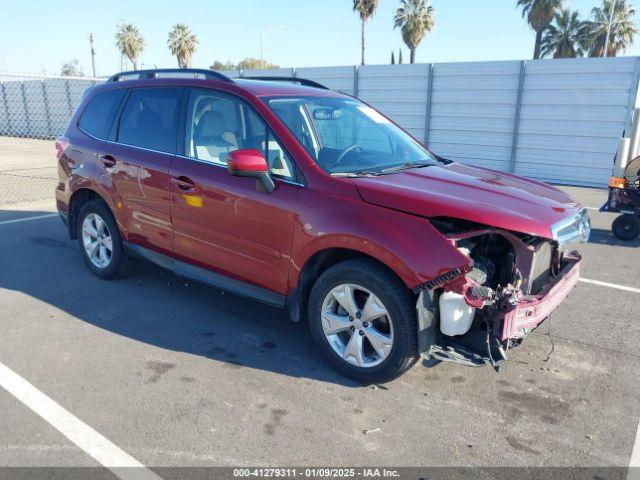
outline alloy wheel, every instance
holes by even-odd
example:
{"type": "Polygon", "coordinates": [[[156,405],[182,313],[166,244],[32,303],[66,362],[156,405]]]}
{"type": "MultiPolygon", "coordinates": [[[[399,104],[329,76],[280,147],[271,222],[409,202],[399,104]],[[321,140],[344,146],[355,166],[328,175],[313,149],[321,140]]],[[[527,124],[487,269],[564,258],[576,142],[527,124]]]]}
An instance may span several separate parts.
{"type": "Polygon", "coordinates": [[[347,362],[357,367],[368,368],[374,367],[382,363],[389,355],[392,349],[394,340],[393,323],[387,309],[379,298],[369,290],[356,284],[342,284],[335,287],[326,295],[322,305],[321,318],[323,331],[327,341],[337,355],[347,362]]]}
{"type": "Polygon", "coordinates": [[[82,239],[84,248],[87,256],[93,265],[101,269],[105,268],[110,264],[113,250],[112,237],[104,220],[97,213],[90,213],[83,219],[82,230],[82,239]]]}

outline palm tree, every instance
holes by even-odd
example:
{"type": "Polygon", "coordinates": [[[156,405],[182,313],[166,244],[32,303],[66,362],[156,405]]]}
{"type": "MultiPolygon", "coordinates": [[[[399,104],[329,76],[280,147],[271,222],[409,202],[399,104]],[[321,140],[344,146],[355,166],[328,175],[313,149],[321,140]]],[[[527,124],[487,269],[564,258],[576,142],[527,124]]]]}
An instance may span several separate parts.
{"type": "Polygon", "coordinates": [[[528,22],[531,27],[536,33],[534,52],[534,59],[540,59],[542,37],[544,30],[548,28],[555,16],[562,8],[562,0],[517,0],[517,6],[522,8],[522,14],[523,18],[526,16],[528,22]]]}
{"type": "Polygon", "coordinates": [[[589,50],[589,56],[593,57],[610,56],[616,56],[618,53],[623,52],[633,43],[637,30],[634,22],[635,10],[624,0],[616,0],[613,12],[613,16],[611,16],[612,0],[603,0],[602,7],[594,7],[592,10],[592,21],[587,22],[587,31],[591,46],[589,50]],[[607,35],[609,31],[609,41],[606,55],[604,53],[607,35]]]}
{"type": "Polygon", "coordinates": [[[379,0],[353,0],[353,11],[358,12],[361,19],[361,64],[365,66],[365,24],[370,17],[372,17],[378,5],[379,0]]]}
{"type": "Polygon", "coordinates": [[[146,45],[143,35],[136,26],[130,23],[119,23],[117,27],[117,31],[115,35],[116,41],[116,45],[119,49],[122,55],[125,55],[132,63],[134,70],[137,70],[138,66],[138,60],[146,45]]]}
{"type": "Polygon", "coordinates": [[[559,13],[557,13],[552,24],[545,30],[541,45],[541,57],[550,56],[554,58],[574,58],[584,56],[588,45],[588,39],[586,33],[586,24],[580,20],[578,11],[563,10],[559,13]]]}
{"type": "Polygon", "coordinates": [[[192,33],[187,25],[178,23],[174,25],[168,37],[168,45],[171,53],[176,56],[180,68],[190,68],[192,57],[196,50],[199,42],[196,35],[192,33]]]}
{"type": "Polygon", "coordinates": [[[415,63],[415,51],[427,32],[431,32],[435,25],[435,9],[430,5],[428,5],[428,0],[401,0],[401,5],[396,11],[394,18],[394,28],[401,28],[403,40],[410,51],[410,63],[415,63]]]}

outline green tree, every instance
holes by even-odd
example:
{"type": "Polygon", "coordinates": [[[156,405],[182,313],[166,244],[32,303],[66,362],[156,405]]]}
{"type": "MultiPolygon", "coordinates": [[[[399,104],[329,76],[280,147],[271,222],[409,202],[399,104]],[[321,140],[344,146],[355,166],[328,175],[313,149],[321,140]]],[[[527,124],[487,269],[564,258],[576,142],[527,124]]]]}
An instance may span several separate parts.
{"type": "Polygon", "coordinates": [[[353,11],[358,12],[361,19],[361,64],[365,66],[365,24],[370,17],[372,17],[378,5],[379,0],[353,0],[353,11]]]}
{"type": "Polygon", "coordinates": [[[555,16],[562,8],[562,0],[517,0],[517,6],[522,8],[522,16],[527,18],[527,22],[536,33],[534,52],[533,59],[539,59],[541,54],[541,48],[543,32],[549,27],[555,16]]]}
{"type": "Polygon", "coordinates": [[[143,35],[136,26],[130,23],[119,23],[117,26],[117,31],[115,35],[116,45],[119,48],[120,52],[128,58],[132,64],[134,70],[138,70],[138,60],[146,45],[143,35]]]}
{"type": "Polygon", "coordinates": [[[176,57],[180,68],[190,68],[192,63],[192,57],[196,50],[199,43],[196,35],[192,33],[188,26],[184,24],[179,23],[174,25],[168,36],[168,45],[171,52],[176,57]]]}
{"type": "Polygon", "coordinates": [[[428,4],[428,0],[401,0],[401,5],[396,11],[394,18],[394,28],[401,28],[402,36],[404,42],[410,50],[410,63],[415,63],[415,51],[427,32],[431,32],[435,25],[435,12],[432,6],[428,4]]]}
{"type": "Polygon", "coordinates": [[[68,62],[64,63],[61,68],[60,73],[61,76],[73,76],[80,77],[84,75],[80,66],[78,59],[73,59],[68,62]]]}
{"type": "Polygon", "coordinates": [[[541,45],[541,57],[550,56],[554,58],[572,58],[584,56],[588,47],[588,41],[585,22],[580,21],[578,11],[563,10],[556,15],[551,25],[545,30],[541,45]]]}
{"type": "Polygon", "coordinates": [[[403,49],[399,48],[398,60],[398,64],[403,64],[403,55],[402,50],[403,49]]]}
{"type": "Polygon", "coordinates": [[[214,61],[210,67],[211,70],[221,71],[228,70],[233,70],[237,69],[237,66],[230,61],[222,62],[217,60],[215,61],[214,61]]]}
{"type": "Polygon", "coordinates": [[[393,50],[391,53],[391,63],[393,66],[396,62],[395,61],[395,53],[393,50]]]}
{"type": "Polygon", "coordinates": [[[260,59],[248,57],[240,61],[237,66],[238,69],[249,70],[247,69],[266,70],[279,68],[279,66],[260,59]]]}
{"type": "Polygon", "coordinates": [[[616,0],[614,7],[613,16],[611,16],[611,0],[603,0],[602,6],[592,8],[592,20],[586,23],[587,33],[590,43],[589,56],[594,57],[599,57],[603,56],[605,48],[607,33],[609,30],[609,41],[606,56],[615,56],[619,53],[623,52],[633,43],[637,30],[634,19],[635,15],[635,10],[628,4],[626,0],[616,0]]]}

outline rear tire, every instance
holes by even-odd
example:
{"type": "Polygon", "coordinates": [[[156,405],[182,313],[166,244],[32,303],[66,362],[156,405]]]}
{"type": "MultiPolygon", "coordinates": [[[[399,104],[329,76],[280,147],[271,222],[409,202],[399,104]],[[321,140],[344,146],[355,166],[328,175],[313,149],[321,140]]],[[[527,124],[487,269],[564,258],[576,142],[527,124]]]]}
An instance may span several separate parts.
{"type": "Polygon", "coordinates": [[[99,200],[91,200],[83,205],[80,211],[76,225],[78,242],[82,256],[88,268],[97,276],[103,279],[111,279],[125,276],[131,272],[135,264],[134,260],[125,254],[121,237],[117,224],[107,205],[99,200]]]}
{"type": "Polygon", "coordinates": [[[636,238],[640,235],[640,217],[630,214],[624,214],[619,216],[613,221],[612,230],[615,236],[620,239],[626,241],[634,240],[636,238]]]}
{"type": "Polygon", "coordinates": [[[415,299],[405,285],[390,271],[374,261],[366,259],[353,259],[336,264],[320,275],[310,293],[308,315],[312,337],[326,359],[342,373],[365,384],[380,383],[394,379],[409,369],[417,360],[417,324],[415,299]]]}

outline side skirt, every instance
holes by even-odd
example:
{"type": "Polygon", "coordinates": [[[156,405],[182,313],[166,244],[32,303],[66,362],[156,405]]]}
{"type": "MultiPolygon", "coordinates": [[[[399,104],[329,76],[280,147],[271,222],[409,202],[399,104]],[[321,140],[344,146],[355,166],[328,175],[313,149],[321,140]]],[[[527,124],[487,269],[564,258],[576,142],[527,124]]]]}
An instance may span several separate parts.
{"type": "Polygon", "coordinates": [[[129,255],[147,260],[161,267],[169,270],[179,276],[184,277],[242,296],[254,299],[267,304],[282,308],[286,303],[287,297],[268,290],[230,277],[219,273],[184,262],[140,246],[127,242],[123,242],[125,251],[129,255]]]}

